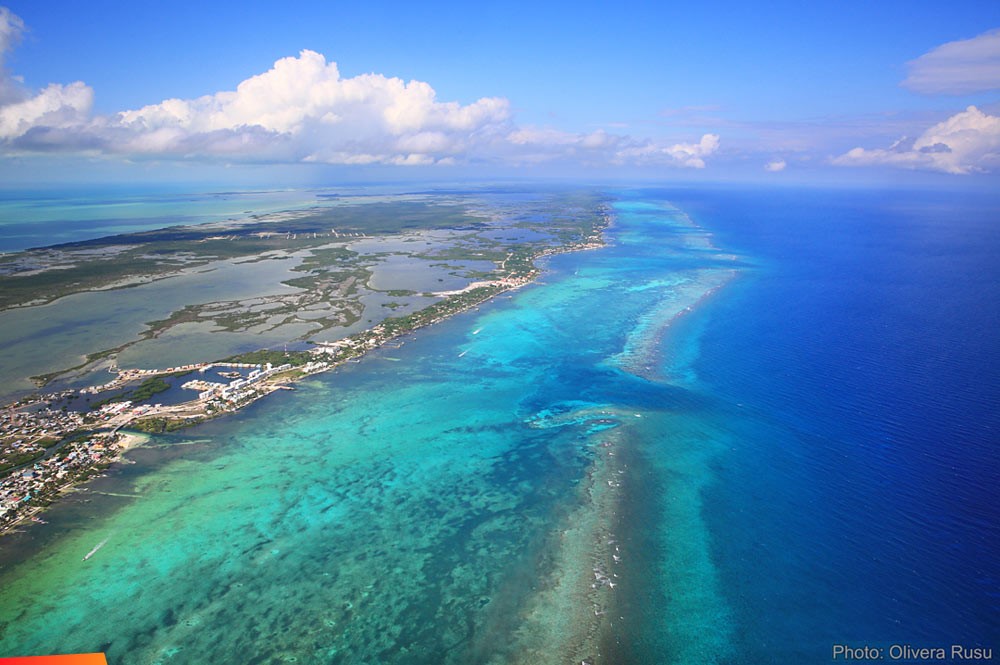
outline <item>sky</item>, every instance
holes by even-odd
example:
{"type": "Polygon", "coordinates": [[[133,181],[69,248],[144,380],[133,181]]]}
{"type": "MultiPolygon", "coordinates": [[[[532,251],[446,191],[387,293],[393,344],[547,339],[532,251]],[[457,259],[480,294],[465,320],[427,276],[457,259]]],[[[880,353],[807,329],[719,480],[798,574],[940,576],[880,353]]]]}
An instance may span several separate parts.
{"type": "Polygon", "coordinates": [[[545,2],[465,3],[214,2],[126,3],[99,0],[0,0],[0,178],[10,183],[102,178],[287,179],[518,176],[719,180],[995,183],[1000,172],[1000,2],[922,2],[918,1],[627,3],[545,2]]]}

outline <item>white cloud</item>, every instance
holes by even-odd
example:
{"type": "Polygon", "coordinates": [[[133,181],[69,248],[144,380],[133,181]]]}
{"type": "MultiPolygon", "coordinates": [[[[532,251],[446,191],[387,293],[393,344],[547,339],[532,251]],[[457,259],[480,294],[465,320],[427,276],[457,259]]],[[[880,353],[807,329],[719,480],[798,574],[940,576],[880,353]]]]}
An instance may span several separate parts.
{"type": "Polygon", "coordinates": [[[617,151],[614,162],[619,164],[632,162],[642,165],[650,165],[672,163],[682,166],[701,169],[706,166],[703,158],[715,153],[720,144],[720,136],[713,134],[705,134],[698,143],[680,143],[668,146],[662,146],[650,141],[646,141],[630,144],[617,151]]]}
{"type": "MultiPolygon", "coordinates": [[[[74,152],[181,159],[200,158],[272,162],[421,165],[487,161],[519,164],[569,160],[596,165],[645,163],[704,168],[704,159],[718,148],[719,136],[707,134],[697,143],[662,144],[599,130],[581,135],[548,128],[519,127],[514,124],[508,99],[487,96],[469,104],[439,101],[429,83],[403,80],[372,73],[346,78],[320,53],[304,49],[298,56],[279,59],[270,70],[242,81],[237,88],[193,99],[168,99],[159,103],[106,116],[91,116],[94,92],[81,81],[67,85],[52,84],[34,95],[22,89],[18,81],[0,70],[0,90],[10,93],[0,97],[0,153],[74,152]]],[[[0,61],[24,28],[18,17],[0,8],[0,61]]]]}
{"type": "Polygon", "coordinates": [[[958,95],[1000,89],[1000,29],[995,29],[970,39],[950,42],[937,47],[909,63],[909,76],[901,83],[905,87],[918,93],[958,95]]]}
{"type": "Polygon", "coordinates": [[[685,166],[697,168],[705,168],[704,158],[716,152],[720,145],[720,137],[715,134],[704,134],[698,144],[676,144],[664,149],[662,152],[679,161],[685,166]]]}
{"type": "Polygon", "coordinates": [[[348,78],[341,77],[336,64],[307,49],[298,56],[280,59],[269,71],[241,82],[235,91],[226,91],[192,100],[169,99],[161,103],[119,113],[94,132],[105,137],[109,128],[122,131],[107,145],[107,151],[175,155],[241,155],[254,159],[339,163],[427,164],[465,153],[472,145],[509,130],[510,104],[502,98],[484,98],[468,105],[437,101],[435,91],[427,83],[369,74],[348,78]]]}
{"type": "Polygon", "coordinates": [[[784,171],[787,166],[786,160],[778,158],[770,161],[764,165],[764,169],[769,172],[779,172],[784,171]]]}
{"type": "Polygon", "coordinates": [[[890,165],[904,168],[934,170],[957,174],[968,174],[974,172],[987,172],[1000,166],[1000,117],[986,114],[974,106],[970,106],[965,110],[925,130],[917,139],[910,141],[904,137],[892,144],[889,148],[868,150],[858,147],[833,159],[831,163],[844,166],[875,165],[890,165]]]}
{"type": "Polygon", "coordinates": [[[149,129],[167,126],[182,128],[190,133],[235,129],[254,125],[279,134],[297,134],[325,127],[348,126],[391,136],[403,136],[425,131],[470,132],[489,124],[505,122],[509,115],[509,103],[504,99],[484,98],[470,105],[436,102],[434,90],[426,83],[368,74],[346,79],[340,77],[336,63],[328,63],[321,54],[304,49],[298,57],[287,57],[277,61],[271,70],[243,81],[234,92],[223,92],[189,101],[174,99],[118,115],[124,126],[149,129]]]}
{"type": "Polygon", "coordinates": [[[81,122],[89,113],[93,99],[93,91],[80,81],[66,86],[52,83],[35,96],[0,107],[0,140],[17,138],[27,133],[31,128],[41,125],[52,127],[69,127],[81,122]]]}
{"type": "Polygon", "coordinates": [[[83,121],[89,112],[93,101],[92,89],[79,82],[67,85],[51,84],[35,95],[24,90],[19,79],[10,75],[3,66],[6,54],[19,40],[24,30],[23,20],[4,7],[0,7],[0,142],[21,136],[37,125],[63,127],[83,121]]]}

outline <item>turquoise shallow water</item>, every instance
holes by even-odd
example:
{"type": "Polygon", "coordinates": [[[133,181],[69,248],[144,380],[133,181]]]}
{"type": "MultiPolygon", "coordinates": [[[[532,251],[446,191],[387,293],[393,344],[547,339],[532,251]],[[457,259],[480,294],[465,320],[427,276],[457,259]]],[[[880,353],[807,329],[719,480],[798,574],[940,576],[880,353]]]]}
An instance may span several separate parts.
{"type": "Polygon", "coordinates": [[[686,309],[733,278],[736,261],[717,252],[682,213],[655,202],[623,202],[608,248],[554,257],[540,283],[446,322],[289,393],[278,394],[239,414],[129,453],[132,461],[51,511],[50,522],[6,543],[0,578],[0,654],[16,655],[103,650],[117,663],[292,662],[396,663],[619,662],[721,662],[731,652],[731,633],[700,505],[712,461],[726,445],[702,414],[704,398],[686,388],[689,366],[682,354],[663,358],[655,341],[686,318],[686,309]],[[81,558],[104,542],[87,562],[81,558]]]}
{"type": "Polygon", "coordinates": [[[0,253],[102,237],[112,235],[157,229],[172,225],[217,222],[246,217],[250,213],[263,214],[307,207],[319,203],[316,190],[276,190],[204,191],[164,186],[151,192],[149,185],[140,188],[110,187],[104,191],[90,187],[26,191],[5,191],[0,204],[0,253]]]}

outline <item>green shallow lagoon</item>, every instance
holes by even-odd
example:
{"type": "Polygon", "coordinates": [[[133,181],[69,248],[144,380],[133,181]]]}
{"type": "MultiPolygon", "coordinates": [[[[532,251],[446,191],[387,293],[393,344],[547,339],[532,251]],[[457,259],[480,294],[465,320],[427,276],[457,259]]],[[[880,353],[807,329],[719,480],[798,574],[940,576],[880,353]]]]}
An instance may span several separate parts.
{"type": "MultiPolygon", "coordinates": [[[[554,257],[542,282],[451,320],[287,393],[279,393],[243,412],[129,453],[131,460],[50,511],[50,523],[0,543],[0,655],[106,651],[112,663],[471,663],[654,662],[645,659],[709,662],[726,657],[728,612],[720,598],[700,506],[700,490],[721,444],[700,417],[701,397],[649,368],[655,345],[679,314],[731,277],[734,263],[705,246],[705,233],[668,206],[621,203],[608,248],[554,257]]],[[[685,376],[679,365],[666,375],[685,376]]]]}

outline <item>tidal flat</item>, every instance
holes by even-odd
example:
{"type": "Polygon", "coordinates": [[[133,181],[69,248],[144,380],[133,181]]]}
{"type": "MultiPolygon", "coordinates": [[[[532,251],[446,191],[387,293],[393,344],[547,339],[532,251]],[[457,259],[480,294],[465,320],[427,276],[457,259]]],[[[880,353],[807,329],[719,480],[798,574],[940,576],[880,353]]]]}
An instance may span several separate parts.
{"type": "Polygon", "coordinates": [[[600,195],[592,190],[529,191],[513,205],[507,197],[473,190],[460,195],[453,192],[316,198],[312,205],[195,225],[146,230],[22,251],[0,257],[0,341],[7,352],[0,361],[1,398],[10,400],[43,386],[48,390],[103,383],[114,366],[157,367],[212,360],[260,348],[336,340],[378,324],[385,319],[414,313],[479,280],[503,277],[532,255],[586,239],[600,223],[600,195]]]}

